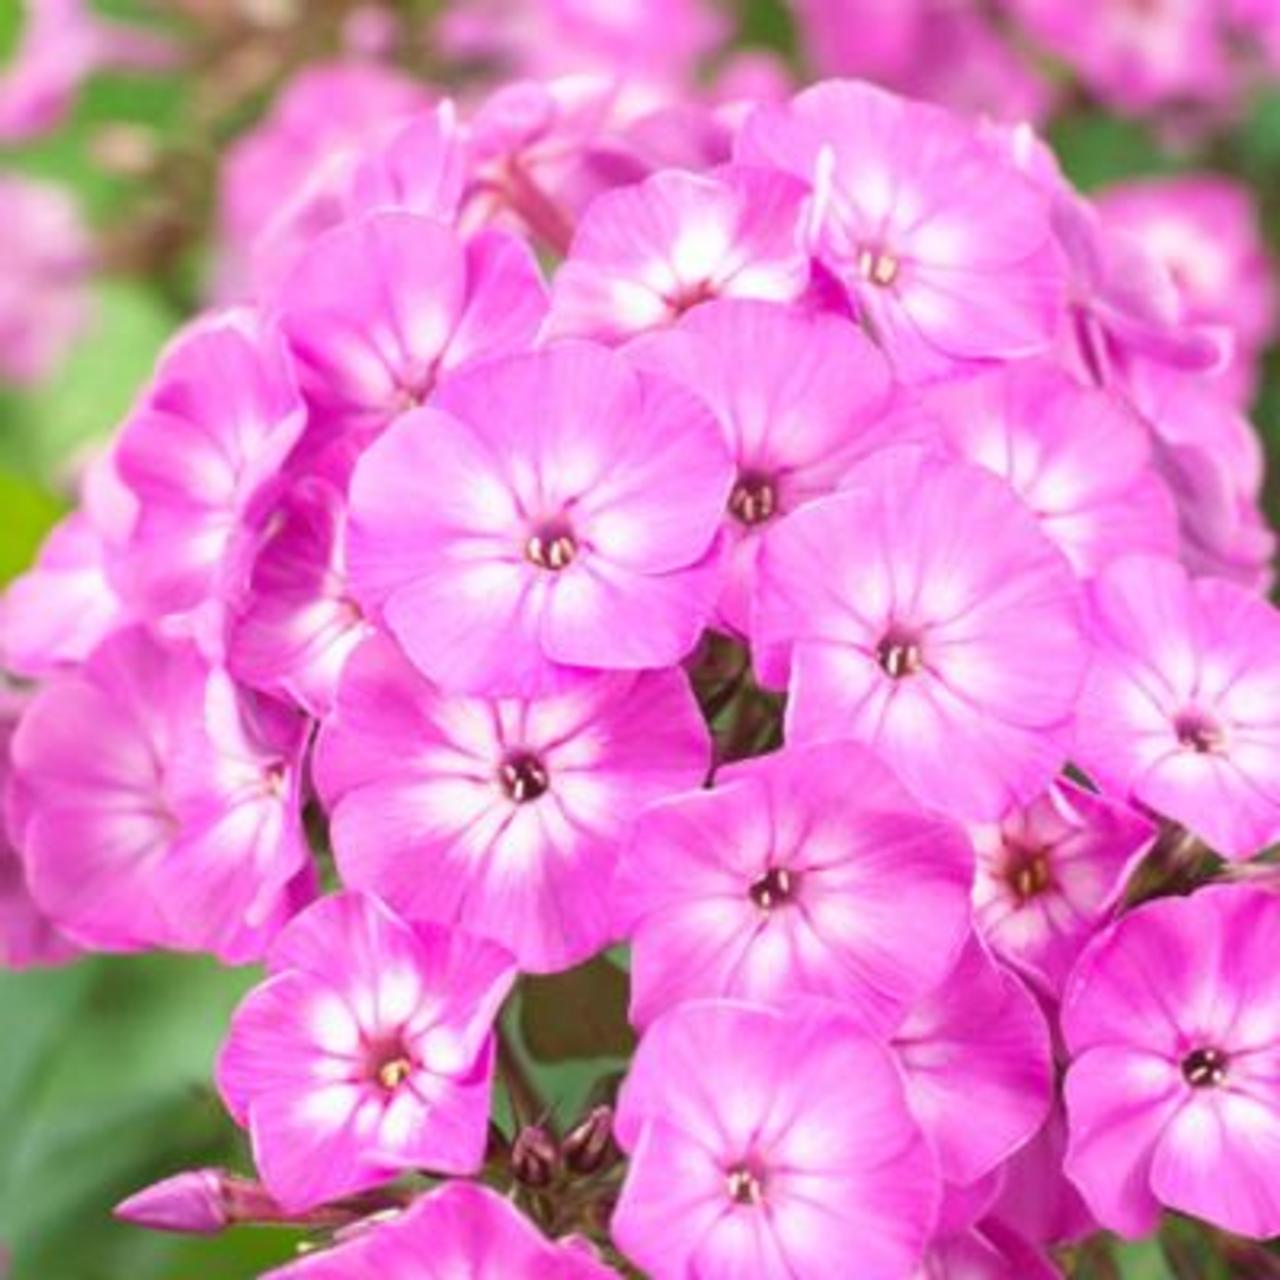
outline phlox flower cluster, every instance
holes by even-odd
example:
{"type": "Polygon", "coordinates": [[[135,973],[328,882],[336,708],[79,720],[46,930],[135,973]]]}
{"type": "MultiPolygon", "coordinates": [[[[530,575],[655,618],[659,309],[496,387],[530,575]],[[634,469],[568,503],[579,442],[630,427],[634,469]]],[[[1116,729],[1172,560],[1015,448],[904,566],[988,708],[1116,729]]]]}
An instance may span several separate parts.
{"type": "Polygon", "coordinates": [[[1153,116],[1172,131],[1209,126],[1241,110],[1248,88],[1273,75],[1280,62],[1280,10],[1266,0],[977,0],[791,0],[805,54],[819,73],[864,76],[891,87],[968,111],[981,111],[1008,120],[1045,120],[1063,104],[1063,77],[1050,69],[1065,70],[1089,93],[1120,114],[1153,116]]]}
{"type": "Polygon", "coordinates": [[[63,962],[81,951],[194,950],[265,969],[232,1018],[214,1075],[229,1114],[248,1134],[258,1180],[202,1169],[165,1180],[121,1206],[132,1221],[188,1231],[284,1220],[337,1230],[278,1278],[654,1276],[654,1280],[1022,1280],[1056,1276],[1061,1248],[1097,1230],[1149,1234],[1165,1207],[1254,1239],[1280,1234],[1280,897],[1263,855],[1280,839],[1280,615],[1265,599],[1273,541],[1259,512],[1260,452],[1240,406],[1274,317],[1251,211],[1213,181],[1080,196],[1039,139],[847,79],[729,108],[625,102],[594,79],[515,83],[464,107],[368,69],[312,73],[238,149],[224,191],[226,305],[176,335],[33,568],[5,594],[0,954],[10,965],[63,962]],[[537,976],[594,961],[626,966],[638,1045],[618,1092],[580,1121],[521,1114],[522,1054],[507,1014],[537,976]],[[513,1105],[492,1109],[496,1075],[513,1105]]]}

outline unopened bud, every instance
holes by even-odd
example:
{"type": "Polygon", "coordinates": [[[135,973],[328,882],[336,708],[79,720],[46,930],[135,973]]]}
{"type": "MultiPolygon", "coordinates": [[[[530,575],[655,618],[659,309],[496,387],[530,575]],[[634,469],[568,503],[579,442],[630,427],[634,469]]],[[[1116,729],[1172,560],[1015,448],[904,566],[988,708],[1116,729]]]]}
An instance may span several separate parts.
{"type": "Polygon", "coordinates": [[[555,1180],[560,1164],[560,1153],[554,1138],[542,1127],[530,1126],[521,1130],[516,1138],[512,1149],[511,1162],[512,1171],[518,1180],[531,1187],[545,1187],[555,1180]]]}
{"type": "Polygon", "coordinates": [[[593,1108],[585,1118],[567,1134],[561,1146],[566,1166],[575,1173],[590,1174],[606,1168],[617,1159],[618,1153],[613,1137],[613,1114],[611,1108],[602,1105],[593,1108]]]}
{"type": "Polygon", "coordinates": [[[112,1212],[117,1219],[150,1229],[190,1234],[216,1234],[228,1226],[230,1221],[223,1196],[223,1174],[218,1170],[202,1169],[186,1171],[153,1184],[120,1203],[112,1212]]]}

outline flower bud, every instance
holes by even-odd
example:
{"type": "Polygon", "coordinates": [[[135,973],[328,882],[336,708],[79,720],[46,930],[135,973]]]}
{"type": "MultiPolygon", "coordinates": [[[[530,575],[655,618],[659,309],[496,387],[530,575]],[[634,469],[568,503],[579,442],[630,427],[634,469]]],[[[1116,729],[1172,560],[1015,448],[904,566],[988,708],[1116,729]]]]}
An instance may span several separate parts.
{"type": "Polygon", "coordinates": [[[565,1138],[561,1147],[566,1166],[575,1173],[588,1174],[597,1172],[613,1163],[617,1156],[617,1149],[613,1139],[613,1114],[611,1108],[597,1105],[565,1138]]]}
{"type": "Polygon", "coordinates": [[[511,1159],[512,1171],[518,1180],[531,1187],[546,1187],[556,1178],[560,1164],[560,1152],[554,1139],[548,1131],[538,1126],[528,1126],[519,1132],[513,1145],[511,1159]]]}
{"type": "Polygon", "coordinates": [[[194,1234],[217,1234],[230,1224],[222,1191],[223,1174],[214,1168],[186,1171],[152,1184],[117,1205],[113,1211],[115,1218],[149,1229],[194,1234]]]}

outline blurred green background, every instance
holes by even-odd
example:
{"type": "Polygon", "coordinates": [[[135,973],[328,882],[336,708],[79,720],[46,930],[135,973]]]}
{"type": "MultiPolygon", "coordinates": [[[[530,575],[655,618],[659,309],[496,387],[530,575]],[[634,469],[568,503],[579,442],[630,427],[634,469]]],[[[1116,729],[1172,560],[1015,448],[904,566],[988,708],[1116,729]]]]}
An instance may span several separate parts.
{"type": "MultiPolygon", "coordinates": [[[[255,977],[199,959],[153,956],[89,960],[60,971],[0,975],[0,1239],[10,1251],[11,1280],[245,1280],[293,1253],[298,1238],[287,1232],[242,1230],[218,1239],[179,1240],[119,1226],[108,1217],[111,1205],[150,1180],[195,1164],[246,1166],[243,1144],[211,1093],[210,1067],[230,1010],[255,977]]],[[[0,386],[0,584],[21,570],[64,505],[62,482],[69,457],[114,427],[189,302],[197,259],[158,280],[135,274],[98,280],[94,327],[49,385],[22,392],[0,386]]],[[[106,174],[93,158],[103,125],[139,124],[177,151],[188,145],[192,119],[187,84],[179,77],[99,77],[91,81],[66,125],[36,145],[0,153],[0,165],[69,183],[97,226],[117,226],[143,207],[147,194],[135,180],[106,174]]],[[[1268,236],[1280,248],[1280,91],[1260,97],[1239,129],[1194,153],[1176,155],[1160,148],[1147,127],[1084,108],[1057,123],[1052,137],[1069,173],[1086,189],[1143,174],[1209,164],[1233,172],[1251,183],[1266,204],[1268,236]]],[[[1147,1280],[1173,1278],[1157,1243],[1119,1247],[1112,1264],[1082,1264],[1080,1274],[1147,1280]]],[[[1280,364],[1273,350],[1256,419],[1273,455],[1268,510],[1280,516],[1274,463],[1280,452],[1280,364]]],[[[743,32],[751,41],[789,50],[793,44],[785,13],[776,0],[753,0],[742,14],[743,32]]],[[[538,1068],[544,1089],[572,1114],[595,1067],[574,1063],[538,1068]]],[[[18,0],[0,0],[0,66],[13,48],[22,14],[18,0]]],[[[134,16],[142,6],[119,0],[101,5],[105,12],[134,16]]]]}

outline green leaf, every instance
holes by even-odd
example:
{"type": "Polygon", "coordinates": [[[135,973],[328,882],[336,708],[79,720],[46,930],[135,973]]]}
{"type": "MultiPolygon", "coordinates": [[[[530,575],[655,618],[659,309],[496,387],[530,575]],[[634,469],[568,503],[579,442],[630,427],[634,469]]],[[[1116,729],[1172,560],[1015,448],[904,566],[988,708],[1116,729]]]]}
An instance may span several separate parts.
{"type": "Polygon", "coordinates": [[[166,1280],[174,1244],[111,1219],[111,1206],[144,1184],[190,1166],[243,1164],[243,1139],[211,1091],[211,1068],[231,1010],[255,974],[223,968],[207,958],[155,955],[89,959],[63,971],[5,976],[0,985],[0,1030],[6,1050],[0,1061],[0,1233],[13,1253],[13,1280],[166,1280]]]}
{"type": "Polygon", "coordinates": [[[1114,1247],[1113,1256],[1122,1280],[1175,1280],[1166,1262],[1158,1239],[1154,1239],[1131,1243],[1119,1243],[1114,1247]]]}
{"type": "Polygon", "coordinates": [[[626,975],[602,955],[562,974],[527,976],[521,986],[521,1035],[531,1055],[540,1062],[557,1063],[569,1060],[628,1056],[635,1048],[636,1039],[627,1019],[629,985],[626,975]]]}
{"type": "Polygon", "coordinates": [[[94,971],[88,965],[19,973],[0,971],[0,1041],[5,1047],[0,1059],[0,1185],[4,1180],[7,1161],[13,1152],[32,1093],[47,1063],[55,1058],[72,1033],[78,1015],[90,990],[94,971]]]}
{"type": "Polygon", "coordinates": [[[1254,103],[1248,117],[1241,127],[1236,140],[1242,157],[1252,166],[1276,168],[1280,166],[1280,86],[1259,95],[1254,103]]]}
{"type": "Polygon", "coordinates": [[[3,513],[3,536],[0,540],[0,586],[27,568],[48,531],[64,513],[65,507],[61,501],[34,483],[0,467],[0,509],[3,513]]]}
{"type": "Polygon", "coordinates": [[[1050,141],[1068,177],[1085,191],[1113,183],[1138,177],[1173,172],[1180,167],[1178,161],[1161,149],[1147,128],[1139,122],[1095,113],[1083,113],[1062,117],[1050,130],[1050,141]]]}
{"type": "Polygon", "coordinates": [[[305,1238],[301,1232],[279,1229],[244,1228],[213,1239],[192,1239],[182,1241],[174,1254],[170,1267],[165,1273],[165,1280],[240,1280],[259,1275],[270,1268],[282,1265],[296,1255],[299,1243],[305,1238]]]}
{"type": "Polygon", "coordinates": [[[24,18],[24,6],[20,3],[0,3],[0,71],[2,71],[16,51],[24,18]]]}
{"type": "Polygon", "coordinates": [[[158,353],[175,328],[175,317],[161,301],[141,285],[121,280],[105,280],[98,287],[91,324],[63,367],[46,385],[23,396],[18,430],[26,432],[26,451],[34,470],[47,477],[54,476],[77,447],[106,438],[122,419],[151,373],[158,353]]]}

